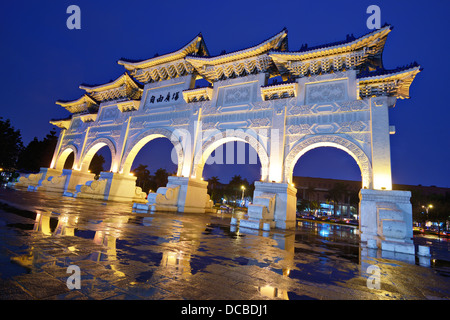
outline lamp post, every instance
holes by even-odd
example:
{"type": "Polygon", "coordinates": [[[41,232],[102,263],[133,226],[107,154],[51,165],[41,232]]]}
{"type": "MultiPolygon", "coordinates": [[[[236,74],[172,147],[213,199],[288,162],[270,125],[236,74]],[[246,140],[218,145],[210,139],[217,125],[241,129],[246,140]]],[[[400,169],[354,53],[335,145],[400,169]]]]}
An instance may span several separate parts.
{"type": "Polygon", "coordinates": [[[422,208],[426,209],[426,212],[428,216],[428,210],[434,207],[432,206],[434,205],[430,204],[426,207],[423,205],[422,204],[422,208]]]}
{"type": "Polygon", "coordinates": [[[434,205],[430,204],[429,205],[425,207],[426,206],[422,205],[422,208],[426,210],[426,216],[427,214],[426,218],[428,222],[428,215],[429,209],[433,208],[433,206],[434,205]]]}
{"type": "Polygon", "coordinates": [[[242,192],[241,206],[243,206],[244,200],[244,196],[245,186],[241,186],[242,192]]]}

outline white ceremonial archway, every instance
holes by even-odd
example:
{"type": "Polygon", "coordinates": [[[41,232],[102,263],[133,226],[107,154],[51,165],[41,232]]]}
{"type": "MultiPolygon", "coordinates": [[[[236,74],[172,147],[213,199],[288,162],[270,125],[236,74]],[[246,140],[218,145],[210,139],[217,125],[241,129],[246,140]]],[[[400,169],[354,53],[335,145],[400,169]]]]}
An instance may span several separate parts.
{"type": "Polygon", "coordinates": [[[126,71],[113,81],[99,85],[80,85],[86,94],[75,100],[56,102],[70,112],[72,116],[50,122],[62,129],[51,163],[52,170],[42,169],[42,178],[59,174],[68,155],[73,152],[75,156],[73,170],[65,170],[66,183],[59,187],[64,193],[69,185],[77,185],[72,196],[108,200],[140,202],[140,209],[154,211],[162,210],[205,213],[213,210],[207,191],[207,182],[202,180],[204,165],[214,150],[228,142],[237,141],[249,144],[256,152],[261,164],[261,180],[255,181],[254,202],[248,209],[248,217],[240,223],[249,228],[296,228],[297,189],[292,185],[294,164],[308,151],[320,147],[335,147],[348,153],[360,168],[362,179],[360,194],[360,221],[361,239],[373,247],[386,248],[405,253],[413,252],[410,192],[392,190],[390,134],[395,134],[395,128],[390,122],[389,114],[399,99],[408,99],[410,87],[415,77],[423,69],[416,63],[390,70],[384,69],[382,59],[385,42],[393,27],[386,25],[359,37],[348,37],[344,41],[312,48],[304,47],[297,51],[289,51],[286,28],[253,47],[211,57],[202,36],[198,35],[183,47],[176,51],[140,61],[122,59],[118,62],[126,71]],[[135,185],[136,177],[129,174],[135,157],[145,144],[156,138],[167,138],[173,143],[178,164],[177,175],[169,177],[167,186],[147,195],[135,185]],[[92,156],[106,144],[112,153],[111,172],[102,172],[96,184],[87,172],[92,156]],[[205,80],[209,84],[199,88],[199,80],[205,80]]]}

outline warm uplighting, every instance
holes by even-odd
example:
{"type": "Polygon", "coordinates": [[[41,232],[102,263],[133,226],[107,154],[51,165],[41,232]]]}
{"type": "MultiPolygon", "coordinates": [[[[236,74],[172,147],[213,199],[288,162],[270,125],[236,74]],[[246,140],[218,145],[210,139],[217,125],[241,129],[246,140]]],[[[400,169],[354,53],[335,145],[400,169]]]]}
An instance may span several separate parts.
{"type": "Polygon", "coordinates": [[[374,189],[383,190],[392,190],[392,180],[390,174],[378,174],[374,176],[374,189]]]}

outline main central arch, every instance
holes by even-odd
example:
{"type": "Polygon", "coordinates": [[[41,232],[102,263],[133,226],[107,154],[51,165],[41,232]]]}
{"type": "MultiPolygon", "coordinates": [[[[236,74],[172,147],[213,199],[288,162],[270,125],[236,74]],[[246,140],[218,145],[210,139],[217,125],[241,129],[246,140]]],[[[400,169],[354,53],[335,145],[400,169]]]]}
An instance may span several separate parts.
{"type": "Polygon", "coordinates": [[[323,147],[334,147],[342,150],[349,154],[354,159],[358,165],[362,176],[362,188],[367,189],[372,189],[372,168],[369,157],[358,145],[347,138],[337,135],[325,135],[327,134],[304,138],[300,140],[295,144],[286,157],[285,162],[285,175],[284,180],[288,182],[292,181],[294,167],[298,160],[302,156],[307,152],[316,148],[323,147]]]}
{"type": "Polygon", "coordinates": [[[212,133],[208,133],[205,139],[203,140],[201,148],[198,149],[194,157],[194,164],[191,177],[196,178],[202,178],[204,166],[211,153],[219,147],[229,142],[241,142],[249,144],[257,154],[261,163],[261,176],[260,180],[264,181],[268,179],[269,163],[269,159],[267,151],[262,142],[258,140],[258,131],[250,130],[245,131],[241,129],[237,129],[235,130],[215,131],[212,133]]]}
{"type": "Polygon", "coordinates": [[[50,168],[43,168],[40,174],[22,178],[18,185],[35,185],[61,174],[62,163],[71,151],[76,155],[71,175],[66,172],[67,181],[76,176],[75,171],[83,171],[99,141],[109,146],[113,155],[110,172],[102,172],[98,181],[78,185],[73,196],[92,195],[105,200],[132,201],[146,199],[135,186],[135,178],[129,174],[134,157],[143,146],[152,139],[163,137],[170,139],[177,155],[178,173],[170,178],[168,185],[149,195],[147,200],[139,202],[136,207],[152,210],[168,210],[203,212],[210,210],[210,202],[206,192],[207,182],[201,180],[205,160],[217,146],[230,141],[241,141],[249,144],[256,150],[262,165],[261,180],[255,183],[254,202],[249,208],[248,219],[240,221],[241,226],[256,228],[291,228],[295,226],[296,190],[291,180],[294,164],[305,152],[317,147],[330,146],[342,149],[353,157],[360,167],[362,176],[360,219],[361,239],[372,246],[405,252],[410,252],[412,234],[410,193],[392,190],[390,151],[390,135],[396,130],[389,122],[389,110],[395,106],[397,99],[409,98],[409,87],[421,68],[416,64],[390,70],[385,69],[381,58],[385,42],[392,28],[385,26],[359,37],[347,37],[346,41],[310,48],[306,46],[297,51],[289,51],[286,28],[253,47],[210,57],[201,33],[179,50],[142,61],[120,60],[126,71],[114,81],[100,85],[80,85],[86,93],[76,100],[56,102],[71,113],[71,117],[50,122],[62,129],[50,168]],[[199,80],[207,81],[209,85],[199,87],[199,80]]]}

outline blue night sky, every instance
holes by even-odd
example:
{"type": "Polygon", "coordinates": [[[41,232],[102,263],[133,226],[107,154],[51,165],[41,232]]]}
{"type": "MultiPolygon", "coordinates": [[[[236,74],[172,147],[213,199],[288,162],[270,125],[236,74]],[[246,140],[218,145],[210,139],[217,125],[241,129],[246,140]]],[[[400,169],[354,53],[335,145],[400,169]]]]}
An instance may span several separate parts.
{"type": "MultiPolygon", "coordinates": [[[[73,1],[2,1],[0,5],[0,30],[2,73],[0,88],[2,98],[0,116],[10,119],[14,127],[21,130],[25,146],[36,136],[41,139],[54,127],[47,122],[52,118],[65,118],[69,112],[54,103],[57,99],[70,100],[78,98],[85,92],[77,87],[82,83],[101,84],[117,78],[125,69],[116,62],[121,58],[144,59],[177,50],[201,31],[211,55],[217,55],[223,50],[230,52],[255,45],[287,27],[290,51],[298,50],[304,42],[312,46],[343,40],[348,33],[358,37],[368,32],[366,8],[373,3],[380,7],[382,24],[386,22],[394,27],[387,40],[383,56],[385,68],[391,69],[417,61],[424,69],[416,78],[411,87],[411,99],[398,101],[396,107],[390,111],[390,124],[396,126],[396,134],[391,136],[391,151],[393,183],[432,185],[450,187],[449,161],[450,153],[449,117],[450,109],[447,101],[450,45],[448,39],[450,28],[450,1],[344,1],[246,1],[242,0],[212,1],[73,1]],[[81,9],[81,30],[69,30],[66,26],[67,6],[77,4],[81,9]]],[[[360,180],[360,173],[355,161],[340,150],[322,148],[308,152],[297,164],[294,174],[330,178],[360,180]]],[[[170,170],[170,146],[168,141],[161,143],[156,140],[146,145],[135,161],[149,164],[151,172],[160,167],[170,170]]],[[[205,167],[204,177],[219,176],[221,182],[226,182],[236,173],[250,180],[259,179],[259,165],[214,165],[205,167]]]]}

